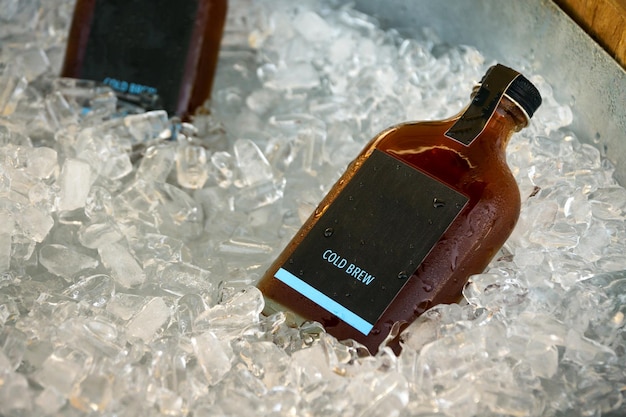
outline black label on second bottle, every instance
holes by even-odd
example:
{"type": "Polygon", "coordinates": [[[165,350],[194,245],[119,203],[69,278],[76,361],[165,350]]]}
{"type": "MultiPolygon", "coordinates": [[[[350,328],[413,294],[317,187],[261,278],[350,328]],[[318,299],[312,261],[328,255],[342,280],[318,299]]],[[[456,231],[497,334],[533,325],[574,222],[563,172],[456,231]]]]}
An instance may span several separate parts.
{"type": "Polygon", "coordinates": [[[374,325],[468,201],[467,197],[403,162],[379,150],[374,150],[339,195],[327,208],[307,236],[294,251],[291,258],[276,272],[275,277],[364,334],[368,334],[374,325]]]}
{"type": "Polygon", "coordinates": [[[134,1],[124,0],[96,0],[95,7],[80,77],[105,83],[118,92],[132,96],[147,95],[158,95],[165,109],[171,113],[177,112],[176,106],[179,96],[198,7],[198,0],[173,1],[169,0],[134,1]]]}

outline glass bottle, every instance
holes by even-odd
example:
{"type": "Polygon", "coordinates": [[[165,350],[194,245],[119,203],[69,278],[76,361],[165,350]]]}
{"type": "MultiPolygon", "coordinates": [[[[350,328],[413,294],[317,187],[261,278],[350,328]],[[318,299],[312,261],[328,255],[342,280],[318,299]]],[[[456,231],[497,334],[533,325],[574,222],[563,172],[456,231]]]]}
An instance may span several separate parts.
{"type": "Polygon", "coordinates": [[[152,108],[163,108],[171,114],[186,118],[194,113],[210,96],[226,16],[227,0],[77,0],[69,35],[61,76],[101,82],[113,88],[121,99],[152,108]]]}
{"type": "Polygon", "coordinates": [[[520,194],[515,180],[506,162],[506,146],[512,134],[524,128],[541,102],[540,94],[528,80],[516,71],[499,64],[490,68],[473,92],[471,103],[460,113],[446,120],[404,123],[391,128],[374,137],[351,164],[257,284],[266,299],[265,314],[289,310],[298,322],[313,320],[321,323],[329,333],[340,339],[355,339],[375,354],[383,342],[388,343],[395,351],[399,351],[397,333],[430,307],[438,304],[458,302],[463,288],[470,275],[482,272],[512,232],[520,212],[520,194]]]}

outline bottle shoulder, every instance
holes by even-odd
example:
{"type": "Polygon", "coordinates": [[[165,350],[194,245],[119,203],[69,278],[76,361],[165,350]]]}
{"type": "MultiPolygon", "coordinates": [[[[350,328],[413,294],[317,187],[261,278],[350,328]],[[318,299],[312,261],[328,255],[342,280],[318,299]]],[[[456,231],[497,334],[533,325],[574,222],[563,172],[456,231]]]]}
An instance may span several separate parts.
{"type": "Polygon", "coordinates": [[[360,158],[366,158],[375,149],[382,151],[398,159],[459,191],[469,195],[473,198],[482,198],[483,193],[494,189],[488,194],[494,195],[499,191],[506,195],[511,189],[513,199],[518,190],[515,179],[506,162],[506,156],[503,148],[490,138],[479,138],[472,146],[468,146],[446,136],[445,132],[454,123],[454,119],[442,121],[407,123],[392,127],[374,138],[362,152],[360,158]]]}

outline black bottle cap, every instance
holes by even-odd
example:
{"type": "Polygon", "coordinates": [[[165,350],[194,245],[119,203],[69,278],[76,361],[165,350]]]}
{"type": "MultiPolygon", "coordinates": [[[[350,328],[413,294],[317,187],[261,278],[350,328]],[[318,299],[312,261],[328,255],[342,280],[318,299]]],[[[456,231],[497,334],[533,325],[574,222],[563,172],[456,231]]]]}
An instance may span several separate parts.
{"type": "Polygon", "coordinates": [[[500,64],[497,64],[489,68],[481,81],[480,85],[486,85],[490,84],[490,78],[508,78],[512,80],[506,89],[504,94],[520,106],[526,113],[530,119],[541,104],[542,100],[540,93],[536,87],[525,77],[517,71],[500,64]]]}
{"type": "Polygon", "coordinates": [[[517,71],[502,65],[498,64],[489,68],[478,85],[473,90],[471,103],[459,119],[445,134],[449,137],[462,143],[468,145],[481,133],[494,113],[503,96],[507,96],[524,114],[528,121],[540,105],[542,100],[539,92],[531,82],[517,71]]]}
{"type": "Polygon", "coordinates": [[[542,98],[538,90],[527,78],[520,74],[510,84],[505,93],[508,97],[519,105],[528,115],[530,119],[542,103],[542,98]]]}

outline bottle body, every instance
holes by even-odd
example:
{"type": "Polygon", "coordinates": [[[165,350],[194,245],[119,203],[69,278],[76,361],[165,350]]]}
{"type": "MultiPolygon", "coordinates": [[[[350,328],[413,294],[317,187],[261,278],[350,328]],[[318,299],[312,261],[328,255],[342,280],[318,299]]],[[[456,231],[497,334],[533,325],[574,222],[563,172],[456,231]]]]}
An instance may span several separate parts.
{"type": "Polygon", "coordinates": [[[142,96],[158,96],[160,103],[156,106],[182,117],[188,117],[209,98],[212,86],[226,14],[227,0],[187,0],[176,2],[165,0],[148,1],[142,0],[78,0],[76,4],[61,75],[65,77],[94,80],[108,85],[116,91],[119,96],[139,101],[142,96]]]}
{"type": "Polygon", "coordinates": [[[520,197],[516,182],[506,163],[505,148],[510,136],[527,124],[527,119],[515,103],[505,97],[500,100],[483,129],[467,144],[450,137],[449,132],[469,110],[444,121],[401,124],[384,132],[372,140],[352,163],[257,285],[266,297],[266,312],[290,310],[303,319],[318,321],[338,339],[353,339],[365,345],[373,353],[395,330],[400,330],[433,305],[458,301],[463,287],[470,275],[482,272],[512,232],[519,215],[520,197]],[[390,174],[380,175],[379,171],[394,171],[390,174]]]}

